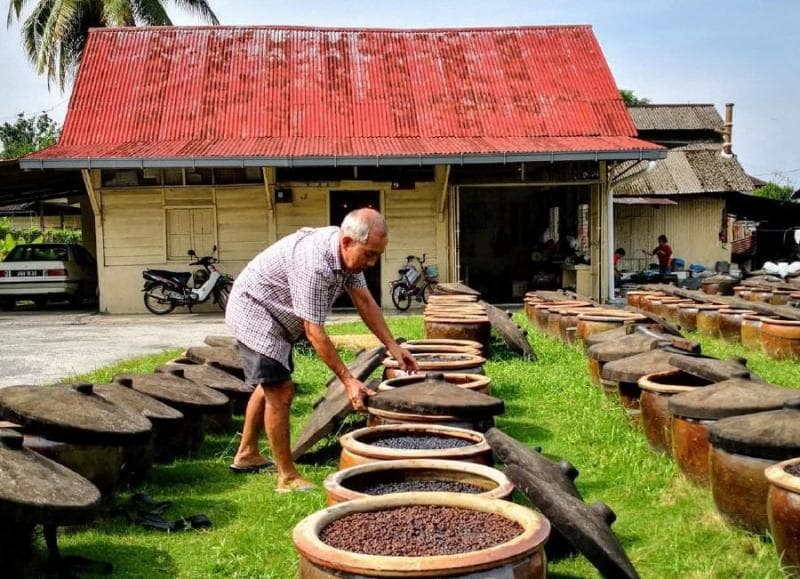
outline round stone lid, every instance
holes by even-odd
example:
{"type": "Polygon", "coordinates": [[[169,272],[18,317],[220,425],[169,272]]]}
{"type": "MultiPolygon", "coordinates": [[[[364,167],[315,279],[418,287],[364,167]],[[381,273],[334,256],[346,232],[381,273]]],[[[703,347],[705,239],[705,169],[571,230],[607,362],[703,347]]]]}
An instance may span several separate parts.
{"type": "Polygon", "coordinates": [[[603,362],[608,362],[625,358],[655,349],[660,344],[666,344],[668,341],[640,333],[635,333],[625,336],[617,340],[608,340],[589,347],[587,354],[590,358],[603,362]]]}
{"type": "Polygon", "coordinates": [[[444,415],[468,419],[482,418],[502,414],[504,410],[504,404],[502,400],[446,382],[442,373],[428,373],[424,380],[408,386],[382,391],[367,399],[368,406],[380,410],[438,416],[444,415]]]}
{"type": "Polygon", "coordinates": [[[152,428],[150,421],[140,414],[114,404],[94,393],[92,384],[50,386],[13,386],[0,389],[0,417],[22,425],[25,432],[64,442],[84,444],[118,445],[127,446],[147,441],[152,428]]]}
{"type": "Polygon", "coordinates": [[[92,518],[101,498],[100,492],[91,482],[69,469],[37,453],[22,447],[22,435],[13,431],[0,429],[0,520],[14,524],[28,523],[53,525],[57,526],[84,523],[92,518]]]}
{"type": "Polygon", "coordinates": [[[606,380],[621,383],[636,383],[643,376],[649,374],[675,369],[669,362],[670,358],[676,356],[674,353],[661,350],[651,350],[651,351],[606,363],[602,370],[602,378],[606,380]]]}
{"type": "Polygon", "coordinates": [[[603,342],[617,340],[633,333],[635,328],[634,325],[628,325],[620,327],[614,329],[602,332],[599,332],[589,335],[584,341],[587,347],[590,347],[596,344],[603,342]]]}
{"type": "Polygon", "coordinates": [[[800,397],[795,397],[784,402],[783,409],[726,418],[719,420],[709,428],[709,438],[713,446],[732,453],[771,460],[781,461],[800,456],[800,397]]]}
{"type": "Polygon", "coordinates": [[[186,357],[196,364],[202,364],[204,363],[216,366],[223,370],[244,379],[242,360],[239,351],[231,348],[223,347],[198,346],[188,348],[186,352],[186,357]]]}
{"type": "Polygon", "coordinates": [[[113,403],[141,414],[149,419],[165,421],[181,420],[185,417],[180,411],[149,396],[117,383],[118,384],[103,384],[94,386],[94,392],[99,396],[113,403]]]}
{"type": "Polygon", "coordinates": [[[210,388],[170,374],[156,373],[152,374],[126,374],[115,376],[114,381],[171,406],[183,412],[215,412],[220,411],[229,403],[227,396],[210,388]]]}
{"type": "MultiPolygon", "coordinates": [[[[487,361],[483,357],[467,353],[422,353],[413,355],[421,371],[427,370],[454,369],[472,368],[481,366],[487,361]]],[[[394,358],[388,357],[383,361],[383,365],[387,368],[398,368],[399,364],[394,358]]]]}
{"type": "Polygon", "coordinates": [[[719,382],[733,378],[753,379],[757,379],[757,376],[751,374],[746,365],[747,360],[742,358],[733,358],[725,360],[702,356],[696,356],[678,355],[669,361],[671,365],[687,373],[704,379],[712,383],[719,382]]]}
{"type": "Polygon", "coordinates": [[[788,399],[797,398],[800,393],[794,389],[790,389],[741,378],[733,378],[671,397],[668,403],[672,415],[695,419],[716,420],[729,417],[780,409],[788,399]]]}
{"type": "Polygon", "coordinates": [[[208,364],[194,364],[166,363],[155,370],[159,373],[170,373],[221,392],[236,396],[249,395],[255,388],[235,376],[219,368],[208,364]]]}

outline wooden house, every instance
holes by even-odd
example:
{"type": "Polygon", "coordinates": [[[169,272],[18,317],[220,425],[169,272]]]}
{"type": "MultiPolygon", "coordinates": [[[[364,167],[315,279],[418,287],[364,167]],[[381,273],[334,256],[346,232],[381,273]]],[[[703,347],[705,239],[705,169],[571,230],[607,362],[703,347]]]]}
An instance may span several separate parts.
{"type": "Polygon", "coordinates": [[[20,161],[26,169],[71,169],[82,173],[91,207],[99,270],[101,312],[141,312],[141,271],[147,267],[186,269],[188,248],[203,254],[218,246],[221,269],[234,275],[267,245],[302,226],[337,224],[349,209],[370,205],[386,214],[390,238],[386,252],[369,281],[378,302],[389,306],[388,286],[407,256],[426,254],[428,263],[437,263],[442,281],[461,279],[483,290],[492,301],[507,301],[538,283],[571,284],[598,298],[607,294],[607,229],[609,173],[617,163],[665,157],[662,147],[640,140],[590,26],[570,26],[419,30],[336,29],[249,26],[97,29],[90,32],[59,143],[20,161]]]}

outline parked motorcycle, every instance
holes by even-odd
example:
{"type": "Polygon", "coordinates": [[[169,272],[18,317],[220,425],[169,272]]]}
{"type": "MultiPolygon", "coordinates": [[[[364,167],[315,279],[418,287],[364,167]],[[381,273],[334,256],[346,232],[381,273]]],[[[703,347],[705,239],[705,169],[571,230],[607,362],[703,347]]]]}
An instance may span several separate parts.
{"type": "MultiPolygon", "coordinates": [[[[214,265],[218,260],[212,256],[198,257],[194,250],[190,250],[186,253],[196,261],[190,262],[189,266],[203,266],[193,272],[175,272],[166,270],[148,269],[142,273],[145,282],[143,290],[145,307],[153,314],[161,315],[169,313],[179,306],[187,306],[190,312],[195,304],[206,302],[211,296],[215,302],[224,312],[233,282],[233,278],[217,270],[214,265]],[[192,286],[189,285],[190,280],[194,280],[192,286]]],[[[212,250],[213,254],[217,249],[216,244],[212,250]]]]}
{"type": "Polygon", "coordinates": [[[419,302],[427,304],[429,296],[438,281],[438,269],[436,265],[425,266],[426,254],[423,254],[422,258],[413,255],[407,256],[405,265],[398,270],[399,278],[390,282],[391,290],[391,299],[396,308],[402,311],[409,310],[412,298],[419,302]],[[419,264],[419,268],[414,265],[415,260],[419,264]]]}

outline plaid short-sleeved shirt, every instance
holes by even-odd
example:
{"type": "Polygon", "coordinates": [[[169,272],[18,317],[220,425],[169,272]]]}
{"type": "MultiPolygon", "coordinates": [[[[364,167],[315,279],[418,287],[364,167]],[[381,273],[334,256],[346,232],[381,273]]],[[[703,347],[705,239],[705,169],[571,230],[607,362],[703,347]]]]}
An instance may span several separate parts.
{"type": "Polygon", "coordinates": [[[226,309],[226,321],[238,340],[253,350],[276,360],[288,368],[292,345],[302,334],[304,320],[319,325],[324,323],[334,302],[345,289],[366,287],[366,281],[363,274],[351,274],[342,269],[339,252],[339,227],[304,228],[280,240],[255,257],[236,278],[226,309]]]}

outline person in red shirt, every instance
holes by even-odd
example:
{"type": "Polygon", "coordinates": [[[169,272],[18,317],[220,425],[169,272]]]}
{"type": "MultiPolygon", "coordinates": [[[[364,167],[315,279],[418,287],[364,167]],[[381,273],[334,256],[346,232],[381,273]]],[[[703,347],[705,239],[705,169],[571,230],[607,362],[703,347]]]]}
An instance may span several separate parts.
{"type": "Polygon", "coordinates": [[[622,275],[619,267],[619,263],[622,257],[626,255],[625,249],[620,247],[615,250],[613,257],[613,264],[614,268],[615,280],[617,281],[621,280],[622,275]]]}
{"type": "Polygon", "coordinates": [[[654,255],[657,257],[659,265],[659,271],[661,275],[669,274],[671,270],[671,263],[672,249],[668,243],[667,236],[663,234],[658,237],[658,245],[652,252],[642,251],[647,255],[654,255]]]}

